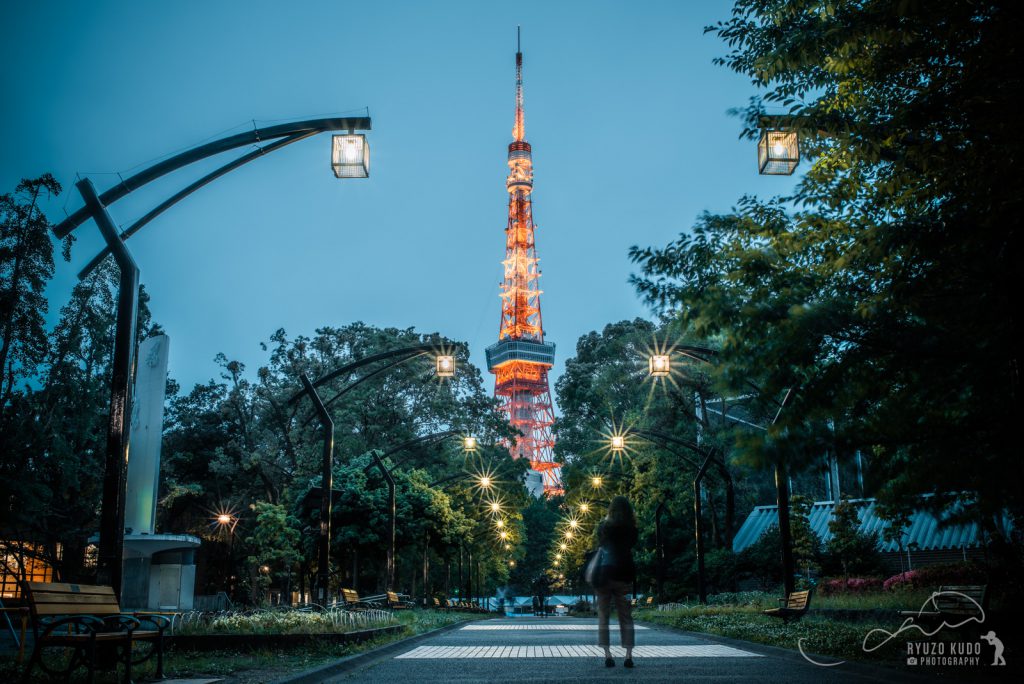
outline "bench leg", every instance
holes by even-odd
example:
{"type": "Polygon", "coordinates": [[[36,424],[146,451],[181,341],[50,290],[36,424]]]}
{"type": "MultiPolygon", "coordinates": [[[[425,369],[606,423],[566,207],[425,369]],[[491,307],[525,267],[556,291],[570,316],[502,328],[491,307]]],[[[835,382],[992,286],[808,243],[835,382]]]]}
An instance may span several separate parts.
{"type": "Polygon", "coordinates": [[[157,662],[156,677],[160,679],[164,678],[163,667],[163,648],[162,629],[159,635],[158,635],[155,647],[156,647],[157,662]]]}
{"type": "Polygon", "coordinates": [[[33,668],[40,660],[40,645],[38,641],[34,644],[34,648],[22,677],[22,684],[28,684],[30,681],[30,675],[33,668]]]}

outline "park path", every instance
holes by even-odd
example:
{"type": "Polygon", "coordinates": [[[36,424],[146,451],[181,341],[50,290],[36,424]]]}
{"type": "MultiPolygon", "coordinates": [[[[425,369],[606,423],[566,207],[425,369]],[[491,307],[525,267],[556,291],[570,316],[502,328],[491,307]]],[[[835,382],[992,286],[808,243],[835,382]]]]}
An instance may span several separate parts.
{"type": "Polygon", "coordinates": [[[597,646],[597,619],[557,618],[501,618],[471,623],[402,649],[327,681],[332,683],[351,682],[387,682],[394,684],[417,682],[549,682],[631,680],[650,682],[697,682],[834,683],[908,681],[903,673],[875,668],[822,668],[804,661],[797,653],[739,642],[729,642],[648,626],[637,626],[634,669],[622,668],[623,651],[618,645],[617,625],[612,624],[615,668],[605,668],[602,649],[597,646]]]}

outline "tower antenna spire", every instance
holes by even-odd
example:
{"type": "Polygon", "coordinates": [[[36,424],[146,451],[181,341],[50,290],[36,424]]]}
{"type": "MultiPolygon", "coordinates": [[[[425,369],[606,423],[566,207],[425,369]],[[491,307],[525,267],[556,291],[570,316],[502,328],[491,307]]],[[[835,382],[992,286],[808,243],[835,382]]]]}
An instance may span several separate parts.
{"type": "Polygon", "coordinates": [[[524,109],[523,105],[522,82],[522,63],[521,40],[521,27],[517,26],[516,80],[515,118],[513,132],[513,137],[514,141],[523,141],[525,134],[524,109]]]}

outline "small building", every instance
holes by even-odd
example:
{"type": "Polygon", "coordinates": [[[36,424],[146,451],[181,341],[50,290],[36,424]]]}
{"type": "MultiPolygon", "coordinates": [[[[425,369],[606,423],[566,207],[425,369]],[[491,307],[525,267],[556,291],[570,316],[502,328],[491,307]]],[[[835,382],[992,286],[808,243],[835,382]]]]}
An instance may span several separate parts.
{"type": "MultiPolygon", "coordinates": [[[[889,524],[877,514],[875,498],[849,499],[858,509],[860,533],[877,533],[879,540],[878,547],[888,568],[894,573],[924,565],[984,559],[986,547],[990,540],[978,522],[956,523],[951,520],[956,510],[949,509],[938,516],[922,507],[911,513],[910,521],[899,540],[885,541],[882,537],[889,524]]],[[[733,552],[740,552],[752,545],[773,525],[778,524],[778,509],[776,505],[756,506],[745,520],[733,539],[733,552]]],[[[835,501],[820,501],[813,504],[808,516],[811,529],[826,544],[832,537],[828,525],[833,516],[835,501]]],[[[1004,515],[994,524],[1008,536],[1012,526],[1008,517],[1004,515]]]]}

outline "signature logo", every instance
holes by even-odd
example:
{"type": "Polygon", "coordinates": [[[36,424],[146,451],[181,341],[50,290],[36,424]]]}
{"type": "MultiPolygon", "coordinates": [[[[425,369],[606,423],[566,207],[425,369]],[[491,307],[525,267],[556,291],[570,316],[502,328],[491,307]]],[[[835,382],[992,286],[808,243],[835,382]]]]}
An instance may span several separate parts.
{"type": "MultiPolygon", "coordinates": [[[[893,632],[880,628],[871,629],[865,636],[862,642],[862,650],[867,654],[879,649],[903,633],[916,629],[922,637],[932,637],[945,628],[955,629],[971,622],[983,623],[985,619],[985,612],[975,599],[962,593],[954,591],[940,591],[932,593],[915,615],[908,616],[899,627],[893,632]],[[943,620],[938,626],[930,630],[917,623],[916,619],[920,618],[924,615],[929,618],[941,612],[935,600],[943,597],[957,597],[973,605],[977,610],[977,614],[966,614],[962,620],[952,623],[943,620]]],[[[993,665],[1004,664],[1002,642],[991,632],[981,637],[996,648],[996,655],[993,665]]],[[[804,651],[803,636],[798,641],[798,650],[807,661],[820,667],[835,667],[847,661],[840,661],[827,663],[814,660],[804,651]]],[[[908,658],[908,664],[918,664],[911,662],[908,658]]]]}

